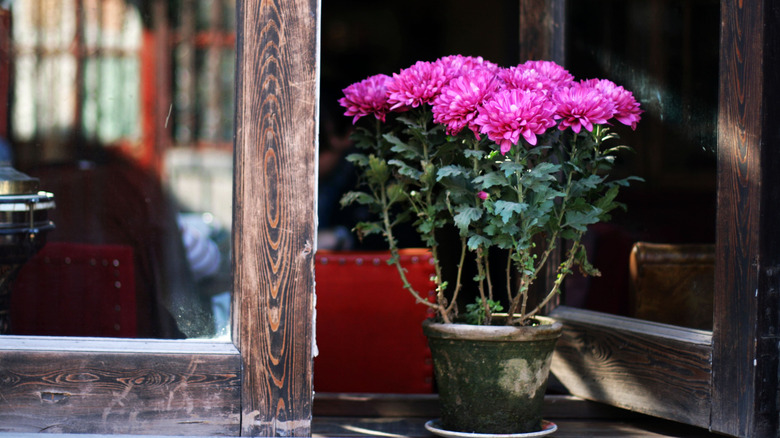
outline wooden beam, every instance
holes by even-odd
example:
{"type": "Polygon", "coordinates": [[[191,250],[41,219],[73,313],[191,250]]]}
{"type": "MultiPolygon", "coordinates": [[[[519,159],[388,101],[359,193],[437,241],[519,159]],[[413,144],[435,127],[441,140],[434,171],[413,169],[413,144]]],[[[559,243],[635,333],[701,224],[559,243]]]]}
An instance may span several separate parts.
{"type": "Polygon", "coordinates": [[[136,340],[83,338],[60,338],[3,336],[0,345],[0,432],[24,433],[43,432],[106,434],[146,434],[150,432],[173,435],[237,435],[240,430],[240,360],[238,352],[232,344],[221,342],[136,340]]]}
{"type": "MultiPolygon", "coordinates": [[[[519,4],[519,55],[520,63],[530,60],[549,60],[564,66],[565,58],[565,8],[566,0],[522,0],[519,4]]],[[[552,252],[542,274],[531,286],[529,294],[531,303],[536,303],[541,301],[552,287],[557,275],[557,268],[560,264],[562,255],[561,250],[552,252]]],[[[555,296],[544,309],[544,313],[548,313],[560,303],[560,296],[555,296]]],[[[541,248],[544,243],[540,237],[536,242],[541,248]]]]}
{"type": "Polygon", "coordinates": [[[776,123],[780,112],[777,102],[780,97],[780,49],[777,42],[780,37],[780,7],[775,2],[760,0],[733,2],[722,0],[721,7],[720,83],[718,133],[718,204],[713,346],[713,385],[712,430],[740,437],[776,437],[778,428],[778,332],[780,280],[780,235],[777,230],[780,222],[780,138],[776,123]]]}
{"type": "Polygon", "coordinates": [[[316,230],[317,134],[320,2],[315,0],[256,1],[238,0],[237,5],[237,48],[234,207],[234,306],[241,318],[233,338],[242,353],[243,365],[242,406],[242,435],[282,435],[307,436],[311,430],[314,261],[316,230]]]}
{"type": "Polygon", "coordinates": [[[647,414],[702,427],[708,427],[710,419],[710,374],[711,334],[707,332],[559,306],[550,315],[564,324],[564,332],[556,347],[551,369],[556,378],[574,395],[647,414]]]}
{"type": "Polygon", "coordinates": [[[565,0],[521,0],[520,5],[519,27],[520,31],[520,61],[544,59],[557,62],[562,65],[565,59],[565,40],[564,36],[565,24],[565,0]]]}

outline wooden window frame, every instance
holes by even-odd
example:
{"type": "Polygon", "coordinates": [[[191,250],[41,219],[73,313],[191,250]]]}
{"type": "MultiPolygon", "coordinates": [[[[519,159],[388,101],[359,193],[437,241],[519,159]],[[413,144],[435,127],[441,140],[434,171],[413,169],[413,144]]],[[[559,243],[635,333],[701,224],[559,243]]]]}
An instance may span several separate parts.
{"type": "MultiPolygon", "coordinates": [[[[238,0],[234,222],[234,343],[60,339],[3,337],[0,353],[0,431],[29,430],[123,433],[137,428],[181,434],[234,433],[253,435],[309,435],[311,429],[314,261],[319,40],[319,0],[293,0],[279,3],[238,0]]],[[[713,332],[703,332],[562,307],[553,312],[567,327],[555,361],[574,370],[560,376],[585,397],[743,437],[775,437],[778,426],[778,333],[780,277],[780,242],[774,229],[780,221],[780,135],[774,127],[778,114],[779,59],[780,7],[767,0],[722,1],[718,153],[717,267],[713,332]]],[[[526,0],[521,3],[521,39],[525,57],[563,59],[562,45],[564,0],[526,0]]]]}
{"type": "MultiPolygon", "coordinates": [[[[740,437],[776,437],[778,426],[778,373],[780,305],[780,244],[776,228],[780,221],[780,134],[774,128],[778,115],[780,42],[780,7],[765,0],[720,1],[721,14],[719,75],[716,267],[713,328],[712,332],[688,329],[560,306],[551,313],[566,325],[553,362],[553,372],[572,393],[582,397],[740,437]]],[[[521,2],[521,37],[524,59],[546,58],[564,62],[565,0],[529,0],[521,2]]]]}
{"type": "Polygon", "coordinates": [[[316,233],[316,203],[320,0],[291,0],[279,3],[237,0],[237,32],[235,152],[233,243],[233,342],[4,336],[0,338],[0,432],[143,433],[187,435],[311,435],[314,268],[316,233]]]}

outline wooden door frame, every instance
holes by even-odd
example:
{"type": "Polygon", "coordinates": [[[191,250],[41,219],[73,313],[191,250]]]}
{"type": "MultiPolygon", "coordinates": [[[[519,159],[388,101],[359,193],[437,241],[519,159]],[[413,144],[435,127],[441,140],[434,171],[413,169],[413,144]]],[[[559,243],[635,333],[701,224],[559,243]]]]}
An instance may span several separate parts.
{"type": "Polygon", "coordinates": [[[0,432],[39,432],[204,435],[309,435],[311,430],[314,269],[314,253],[316,249],[316,205],[320,0],[292,0],[280,2],[237,1],[236,109],[233,244],[233,342],[3,336],[0,341],[0,432]]]}

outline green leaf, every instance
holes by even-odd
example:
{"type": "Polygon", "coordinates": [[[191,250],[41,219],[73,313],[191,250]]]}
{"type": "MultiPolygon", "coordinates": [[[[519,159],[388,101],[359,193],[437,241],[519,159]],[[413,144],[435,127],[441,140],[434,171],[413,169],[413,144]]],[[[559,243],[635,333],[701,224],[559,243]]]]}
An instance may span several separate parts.
{"type": "Polygon", "coordinates": [[[616,184],[624,187],[628,187],[629,186],[631,181],[643,182],[645,181],[643,178],[635,176],[630,176],[625,178],[617,180],[611,182],[611,184],[616,184]]]}
{"type": "Polygon", "coordinates": [[[379,147],[376,143],[376,138],[374,134],[368,130],[362,127],[357,127],[350,137],[350,138],[355,144],[358,148],[368,150],[379,150],[379,147]]]}
{"type": "Polygon", "coordinates": [[[434,228],[434,222],[429,220],[425,220],[420,222],[417,228],[420,233],[422,234],[426,234],[431,232],[434,228]]]}
{"type": "Polygon", "coordinates": [[[595,189],[599,187],[603,182],[605,178],[604,176],[596,175],[590,175],[589,177],[577,180],[572,182],[572,187],[571,196],[578,196],[582,193],[586,191],[595,189]]]}
{"type": "Polygon", "coordinates": [[[422,129],[422,127],[414,118],[401,115],[397,117],[397,120],[402,122],[408,126],[413,128],[422,129]]]}
{"type": "Polygon", "coordinates": [[[519,163],[511,161],[505,161],[500,164],[499,167],[504,173],[507,178],[514,174],[520,176],[524,174],[526,170],[526,167],[519,163]]]}
{"type": "Polygon", "coordinates": [[[612,210],[615,206],[616,203],[614,201],[619,191],[619,186],[615,185],[608,189],[606,193],[594,203],[595,207],[600,209],[605,212],[612,210]]]}
{"type": "Polygon", "coordinates": [[[586,252],[584,246],[580,246],[575,256],[575,262],[579,265],[581,273],[587,276],[591,276],[596,277],[601,276],[601,272],[588,261],[586,252]]]}
{"type": "Polygon", "coordinates": [[[369,235],[382,233],[383,231],[382,227],[378,223],[372,222],[361,222],[356,225],[354,230],[358,233],[361,238],[369,235]]]}
{"type": "Polygon", "coordinates": [[[369,158],[365,154],[354,153],[347,155],[346,160],[360,167],[368,167],[369,158]]]}
{"type": "Polygon", "coordinates": [[[479,150],[466,149],[462,151],[462,152],[465,158],[466,158],[470,159],[475,158],[479,160],[485,157],[485,153],[486,155],[485,151],[479,150]]]}
{"type": "Polygon", "coordinates": [[[471,251],[475,250],[480,247],[486,248],[490,247],[492,243],[490,239],[487,238],[480,235],[472,235],[467,242],[467,246],[471,251]]]}
{"type": "Polygon", "coordinates": [[[501,200],[495,201],[495,214],[500,215],[504,224],[508,223],[512,217],[514,213],[521,214],[529,208],[528,204],[522,203],[512,202],[501,200]]]}
{"type": "Polygon", "coordinates": [[[390,172],[386,161],[373,155],[370,155],[368,165],[369,169],[365,171],[365,175],[370,182],[379,185],[383,185],[390,177],[390,172]]]}
{"type": "MultiPolygon", "coordinates": [[[[482,298],[478,297],[475,303],[469,304],[466,305],[466,310],[465,319],[468,324],[481,325],[486,321],[487,317],[484,304],[483,303],[482,298]]],[[[499,302],[488,299],[487,304],[488,310],[491,314],[500,312],[504,310],[503,306],[499,302]]]]}
{"type": "Polygon", "coordinates": [[[387,187],[388,201],[388,206],[389,206],[405,198],[405,192],[404,187],[400,184],[392,184],[387,187]]]}
{"type": "Polygon", "coordinates": [[[394,135],[389,133],[383,135],[383,138],[392,144],[391,151],[395,152],[408,159],[415,159],[421,157],[421,153],[420,149],[412,145],[408,144],[404,142],[394,135]]]}
{"type": "Polygon", "coordinates": [[[560,235],[562,239],[567,240],[576,240],[580,237],[579,236],[578,232],[572,229],[564,229],[561,233],[560,235]]]}
{"type": "Polygon", "coordinates": [[[459,165],[448,165],[444,166],[438,170],[436,180],[440,181],[444,178],[451,177],[449,178],[460,176],[466,176],[470,173],[469,169],[459,165]]]}
{"type": "Polygon", "coordinates": [[[541,163],[527,171],[522,177],[522,185],[528,188],[533,188],[543,183],[556,182],[557,180],[556,174],[560,170],[560,166],[552,163],[548,163],[541,163]]]}
{"type": "Polygon", "coordinates": [[[341,206],[344,207],[356,203],[362,205],[370,205],[376,202],[374,198],[368,194],[364,192],[354,191],[350,191],[343,195],[340,201],[341,206]]]}
{"type": "Polygon", "coordinates": [[[423,165],[424,172],[423,170],[420,180],[424,187],[428,187],[429,189],[435,184],[436,180],[436,167],[433,163],[427,162],[423,165]]]}
{"type": "Polygon", "coordinates": [[[447,203],[456,204],[467,203],[473,199],[474,192],[461,185],[449,182],[446,180],[440,183],[446,190],[440,197],[437,203],[440,202],[446,207],[447,203]]]}
{"type": "Polygon", "coordinates": [[[497,172],[492,172],[481,176],[476,177],[473,181],[475,185],[482,189],[488,189],[495,186],[508,186],[509,182],[505,176],[497,172]]]}
{"type": "Polygon", "coordinates": [[[607,149],[602,153],[605,155],[612,155],[622,151],[630,152],[634,152],[633,148],[627,145],[619,145],[607,149]]]}
{"type": "Polygon", "coordinates": [[[565,213],[565,226],[568,226],[582,232],[586,231],[588,225],[594,224],[599,222],[599,217],[602,212],[600,209],[592,208],[587,211],[582,211],[570,210],[565,213]]]}
{"type": "Polygon", "coordinates": [[[472,207],[461,207],[455,210],[459,212],[452,218],[456,226],[461,229],[462,233],[473,222],[479,220],[482,216],[482,210],[478,208],[472,207]]]}
{"type": "Polygon", "coordinates": [[[422,172],[408,165],[404,162],[400,160],[396,159],[388,160],[388,164],[392,165],[398,168],[398,172],[402,175],[406,176],[415,180],[419,180],[422,175],[422,172]]]}

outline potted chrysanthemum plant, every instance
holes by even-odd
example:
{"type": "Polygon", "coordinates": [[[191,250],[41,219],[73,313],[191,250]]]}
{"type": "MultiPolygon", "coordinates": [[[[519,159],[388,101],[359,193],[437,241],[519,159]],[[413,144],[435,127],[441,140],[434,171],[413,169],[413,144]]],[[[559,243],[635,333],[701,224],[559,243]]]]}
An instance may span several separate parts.
{"type": "Polygon", "coordinates": [[[360,171],[362,185],[342,198],[342,204],[360,203],[375,213],[375,220],[357,224],[359,235],[383,234],[403,283],[417,301],[432,308],[438,317],[422,325],[431,346],[442,409],[441,421],[427,424],[433,432],[451,431],[489,433],[541,433],[555,429],[539,417],[552,354],[562,326],[539,313],[561,289],[564,278],[578,265],[582,272],[593,275],[598,271],[589,264],[581,240],[588,226],[608,219],[610,211],[620,205],[616,200],[619,188],[637,178],[609,179],[617,153],[626,147],[613,144],[612,124],[618,122],[635,129],[642,111],[631,92],[606,79],[577,80],[567,71],[551,61],[530,61],[506,69],[477,57],[455,56],[417,63],[390,76],[377,74],[346,88],[340,102],[356,126],[353,137],[360,152],[347,157],[360,171]],[[399,262],[396,226],[410,220],[423,242],[430,249],[435,266],[436,295],[433,301],[411,287],[399,262]],[[452,281],[443,280],[439,239],[448,225],[458,229],[460,251],[452,281]],[[550,260],[559,260],[556,276],[543,300],[529,302],[529,289],[550,260]],[[465,261],[475,260],[477,301],[458,307],[462,288],[465,261]],[[500,280],[489,277],[489,249],[504,249],[508,262],[500,280]],[[507,297],[500,298],[492,294],[498,280],[506,283],[507,297]]]}

